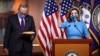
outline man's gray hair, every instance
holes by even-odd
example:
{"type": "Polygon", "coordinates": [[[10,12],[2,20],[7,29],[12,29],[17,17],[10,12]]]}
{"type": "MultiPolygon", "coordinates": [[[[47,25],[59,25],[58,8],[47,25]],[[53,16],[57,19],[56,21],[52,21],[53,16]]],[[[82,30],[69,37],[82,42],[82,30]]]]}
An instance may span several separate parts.
{"type": "Polygon", "coordinates": [[[20,8],[28,8],[28,5],[26,4],[20,4],[18,10],[20,10],[20,8]]]}

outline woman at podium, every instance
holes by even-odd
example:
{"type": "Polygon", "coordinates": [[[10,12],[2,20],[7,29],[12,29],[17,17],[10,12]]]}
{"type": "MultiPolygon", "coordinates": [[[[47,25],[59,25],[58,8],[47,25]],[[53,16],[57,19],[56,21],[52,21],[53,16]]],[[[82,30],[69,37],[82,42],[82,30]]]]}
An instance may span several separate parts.
{"type": "Polygon", "coordinates": [[[67,21],[62,23],[60,27],[66,29],[68,39],[82,39],[86,38],[90,39],[90,35],[84,21],[83,22],[80,18],[80,13],[78,9],[76,8],[71,8],[68,15],[68,20],[67,21]]]}

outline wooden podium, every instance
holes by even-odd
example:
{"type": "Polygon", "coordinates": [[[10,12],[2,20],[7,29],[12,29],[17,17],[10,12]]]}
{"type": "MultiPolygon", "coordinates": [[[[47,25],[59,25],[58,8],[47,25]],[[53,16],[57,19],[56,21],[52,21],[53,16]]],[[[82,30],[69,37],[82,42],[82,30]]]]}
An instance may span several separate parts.
{"type": "Polygon", "coordinates": [[[82,40],[78,39],[69,39],[71,40],[65,39],[56,39],[52,41],[53,46],[52,47],[53,51],[52,49],[52,56],[92,56],[91,49],[91,40],[87,39],[80,39],[82,40]]]}

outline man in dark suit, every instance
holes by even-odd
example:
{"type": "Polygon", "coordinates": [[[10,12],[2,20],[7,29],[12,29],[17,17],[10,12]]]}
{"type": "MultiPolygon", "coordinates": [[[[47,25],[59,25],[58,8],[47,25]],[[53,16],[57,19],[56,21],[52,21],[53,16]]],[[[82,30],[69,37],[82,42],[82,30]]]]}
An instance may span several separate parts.
{"type": "Polygon", "coordinates": [[[24,4],[22,4],[19,6],[18,13],[17,14],[11,15],[8,19],[8,21],[5,33],[4,40],[4,44],[3,48],[4,52],[8,54],[10,56],[32,56],[32,40],[35,38],[36,34],[30,35],[24,35],[22,34],[23,32],[32,31],[36,33],[35,25],[34,22],[33,17],[27,14],[28,8],[28,6],[24,4]]]}

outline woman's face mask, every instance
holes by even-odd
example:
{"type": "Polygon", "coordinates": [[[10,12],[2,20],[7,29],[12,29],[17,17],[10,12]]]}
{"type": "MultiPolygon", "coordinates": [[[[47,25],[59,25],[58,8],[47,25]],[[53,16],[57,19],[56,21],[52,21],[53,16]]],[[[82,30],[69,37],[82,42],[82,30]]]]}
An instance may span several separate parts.
{"type": "Polygon", "coordinates": [[[78,18],[78,14],[76,10],[73,10],[71,14],[71,17],[72,21],[76,21],[78,18]]]}

